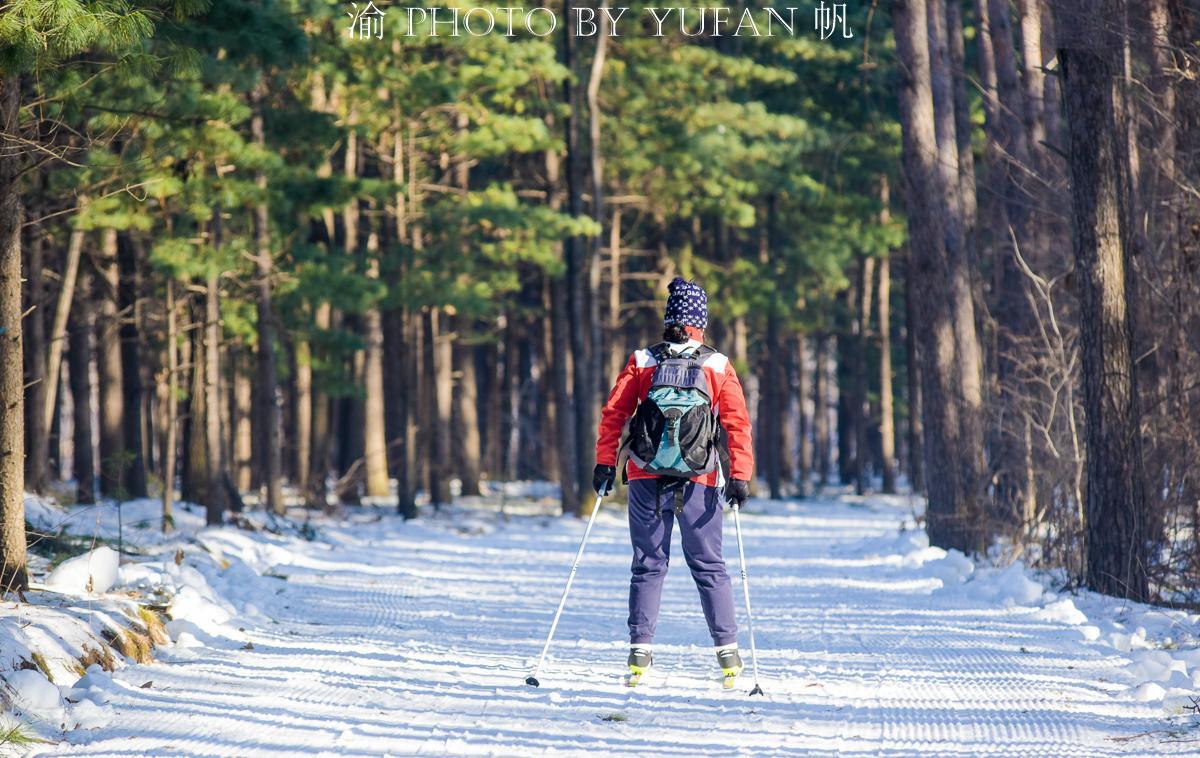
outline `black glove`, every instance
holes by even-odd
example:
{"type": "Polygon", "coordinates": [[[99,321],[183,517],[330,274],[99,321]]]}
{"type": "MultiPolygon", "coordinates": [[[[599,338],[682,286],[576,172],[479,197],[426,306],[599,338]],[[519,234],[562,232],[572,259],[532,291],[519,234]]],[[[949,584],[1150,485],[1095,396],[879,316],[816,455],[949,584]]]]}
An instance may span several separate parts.
{"type": "Polygon", "coordinates": [[[613,466],[598,464],[594,467],[593,480],[593,488],[597,495],[604,497],[608,496],[613,490],[616,476],[616,468],[613,466]]]}
{"type": "Polygon", "coordinates": [[[731,505],[735,505],[740,508],[749,497],[749,483],[745,480],[733,478],[726,483],[725,490],[725,495],[726,499],[731,505]]]}

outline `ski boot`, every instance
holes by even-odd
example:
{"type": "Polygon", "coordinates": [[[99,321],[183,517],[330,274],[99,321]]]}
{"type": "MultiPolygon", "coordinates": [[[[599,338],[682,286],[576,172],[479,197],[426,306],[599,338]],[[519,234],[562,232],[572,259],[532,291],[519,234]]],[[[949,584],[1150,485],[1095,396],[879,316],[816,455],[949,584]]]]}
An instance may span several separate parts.
{"type": "Polygon", "coordinates": [[[723,685],[724,689],[732,689],[735,685],[736,677],[743,671],[744,667],[736,644],[724,646],[716,648],[716,656],[724,676],[723,685]]]}
{"type": "Polygon", "coordinates": [[[649,647],[639,646],[633,646],[630,650],[627,662],[630,672],[626,680],[626,686],[633,687],[639,684],[643,676],[652,664],[652,655],[649,647]]]}

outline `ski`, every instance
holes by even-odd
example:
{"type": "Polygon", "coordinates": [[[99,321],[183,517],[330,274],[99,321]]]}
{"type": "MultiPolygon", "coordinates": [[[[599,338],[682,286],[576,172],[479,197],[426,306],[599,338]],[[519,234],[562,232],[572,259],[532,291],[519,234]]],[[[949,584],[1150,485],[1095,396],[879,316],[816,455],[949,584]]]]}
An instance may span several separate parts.
{"type": "Polygon", "coordinates": [[[736,674],[728,674],[724,676],[722,684],[723,689],[729,690],[734,688],[736,684],[736,674]]]}
{"type": "Polygon", "coordinates": [[[641,682],[645,672],[632,672],[627,675],[625,682],[625,687],[637,687],[641,682]]]}

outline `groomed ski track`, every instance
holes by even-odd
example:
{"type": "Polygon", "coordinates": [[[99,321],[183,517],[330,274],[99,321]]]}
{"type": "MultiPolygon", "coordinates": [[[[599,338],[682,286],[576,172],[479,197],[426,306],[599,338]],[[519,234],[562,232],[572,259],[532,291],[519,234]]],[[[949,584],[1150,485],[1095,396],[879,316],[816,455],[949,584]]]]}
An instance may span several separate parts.
{"type": "MultiPolygon", "coordinates": [[[[675,536],[673,567],[665,588],[653,672],[637,689],[623,686],[629,549],[623,511],[610,507],[599,516],[538,689],[526,686],[584,526],[581,521],[538,514],[534,506],[501,519],[493,504],[481,503],[409,523],[367,510],[353,511],[347,523],[320,522],[317,541],[225,530],[205,532],[205,541],[280,577],[247,578],[256,612],[229,622],[244,629],[244,642],[213,638],[187,656],[168,654],[165,663],[128,667],[114,676],[114,724],[47,750],[94,755],[675,755],[1080,755],[1196,754],[1200,743],[1168,740],[1162,705],[1137,703],[1122,695],[1132,684],[1119,653],[1044,611],[1044,603],[1013,605],[939,588],[959,583],[959,564],[900,531],[912,518],[912,500],[896,497],[783,503],[753,500],[743,517],[765,698],[748,698],[750,666],[734,691],[723,691],[695,592],[675,536]]],[[[732,524],[727,522],[725,546],[745,634],[732,524]]]]}

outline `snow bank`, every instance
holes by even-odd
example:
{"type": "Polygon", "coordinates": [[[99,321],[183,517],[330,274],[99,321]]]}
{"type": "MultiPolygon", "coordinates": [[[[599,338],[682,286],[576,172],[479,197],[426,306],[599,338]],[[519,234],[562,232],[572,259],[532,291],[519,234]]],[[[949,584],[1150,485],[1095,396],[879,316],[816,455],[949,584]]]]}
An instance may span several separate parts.
{"type": "Polygon", "coordinates": [[[44,582],[48,589],[66,594],[104,594],[118,582],[119,566],[119,555],[108,546],[101,546],[82,555],[66,560],[51,572],[44,582]]]}

